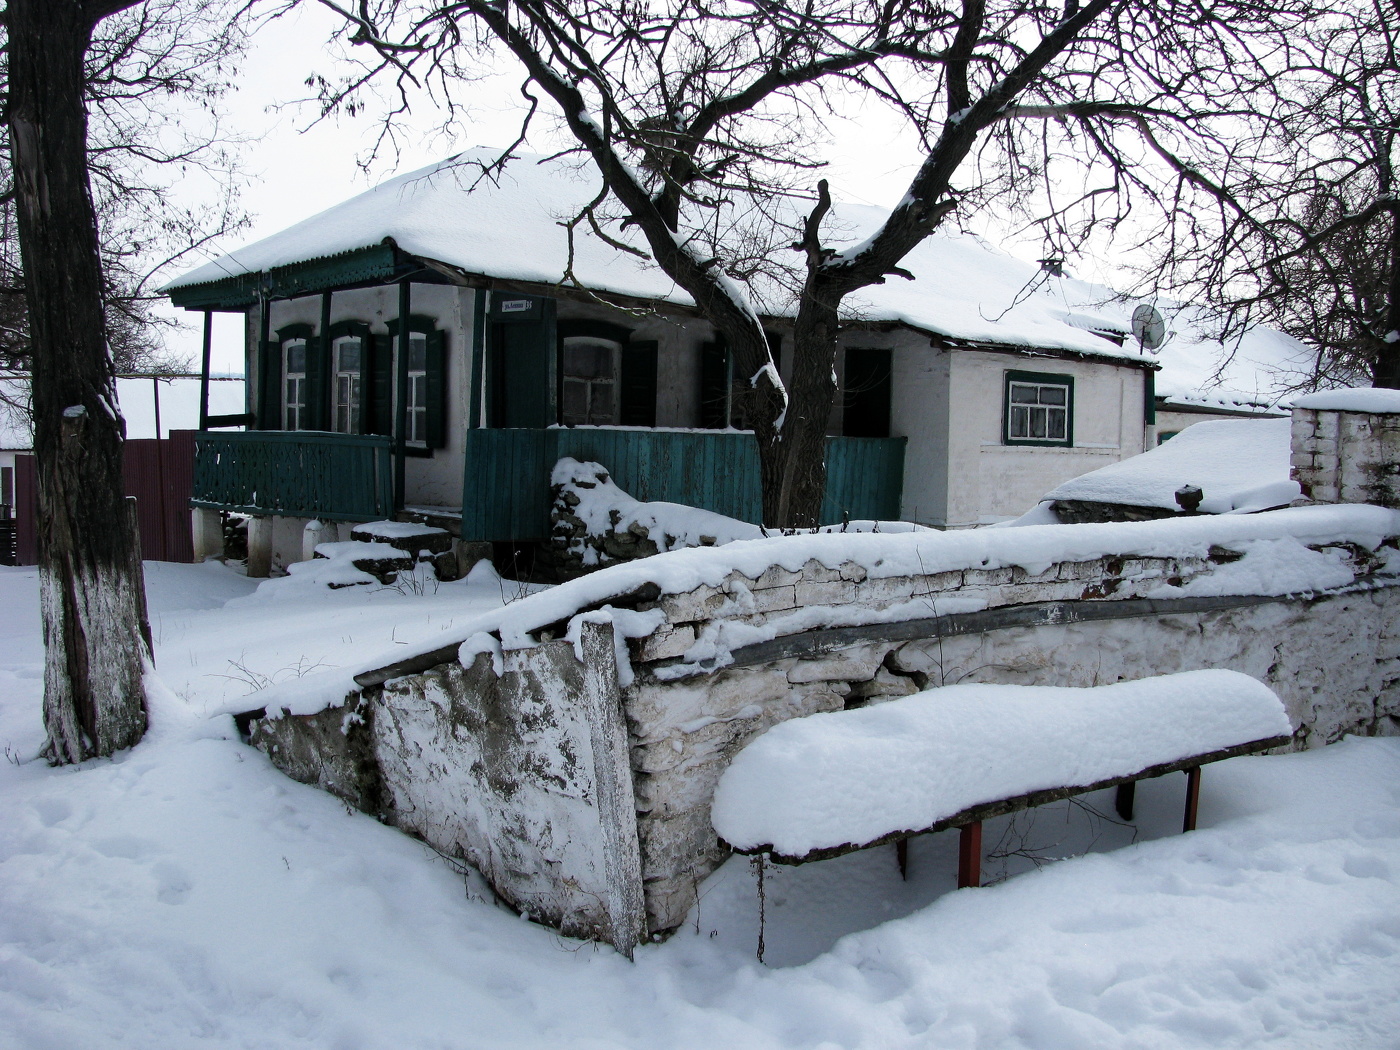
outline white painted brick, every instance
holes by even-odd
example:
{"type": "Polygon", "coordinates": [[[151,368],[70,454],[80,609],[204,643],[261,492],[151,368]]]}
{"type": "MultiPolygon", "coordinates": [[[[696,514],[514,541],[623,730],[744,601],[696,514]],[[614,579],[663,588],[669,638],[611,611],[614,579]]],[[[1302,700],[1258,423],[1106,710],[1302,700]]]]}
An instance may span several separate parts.
{"type": "Polygon", "coordinates": [[[828,568],[815,559],[809,559],[804,565],[801,571],[801,582],[813,583],[828,582],[842,580],[842,573],[837,569],[828,568]]]}
{"type": "Polygon", "coordinates": [[[968,569],[963,572],[963,584],[967,587],[997,586],[1011,583],[1013,579],[1013,571],[1011,567],[1003,567],[994,569],[968,569]]]}
{"type": "Polygon", "coordinates": [[[669,623],[678,623],[708,619],[728,600],[719,589],[706,585],[684,594],[669,595],[662,598],[659,603],[669,623]]]}
{"type": "Polygon", "coordinates": [[[660,629],[642,640],[635,659],[643,663],[678,657],[688,650],[695,643],[696,633],[693,627],[688,625],[660,629]]]}
{"type": "Polygon", "coordinates": [[[775,565],[767,568],[755,582],[754,589],[768,588],[794,584],[802,578],[802,574],[775,565]]]}
{"type": "Polygon", "coordinates": [[[1029,584],[1052,583],[1059,579],[1057,564],[1052,566],[1040,573],[1034,574],[1027,572],[1024,568],[1017,566],[1012,566],[1012,585],[1021,586],[1029,584]]]}
{"type": "Polygon", "coordinates": [[[871,646],[833,652],[814,659],[799,659],[787,673],[788,682],[795,684],[840,681],[855,682],[872,678],[880,667],[886,646],[871,646]]]}
{"type": "Polygon", "coordinates": [[[845,562],[839,568],[841,578],[858,583],[866,579],[868,573],[865,567],[855,562],[845,562]]]}
{"type": "Polygon", "coordinates": [[[758,613],[768,613],[786,611],[797,607],[796,593],[794,585],[788,585],[757,590],[752,593],[754,611],[758,613]]]}
{"type": "Polygon", "coordinates": [[[915,593],[916,581],[910,577],[893,576],[867,579],[857,584],[855,589],[856,599],[860,601],[880,604],[907,600],[915,593]]]}
{"type": "Polygon", "coordinates": [[[796,601],[799,606],[833,604],[848,604],[855,600],[855,586],[852,582],[837,579],[829,582],[806,582],[798,583],[795,588],[796,601]]]}
{"type": "Polygon", "coordinates": [[[1100,579],[1106,576],[1105,566],[1102,560],[1097,559],[1092,561],[1076,562],[1064,562],[1059,564],[1058,569],[1059,578],[1063,580],[1079,580],[1100,579]]]}

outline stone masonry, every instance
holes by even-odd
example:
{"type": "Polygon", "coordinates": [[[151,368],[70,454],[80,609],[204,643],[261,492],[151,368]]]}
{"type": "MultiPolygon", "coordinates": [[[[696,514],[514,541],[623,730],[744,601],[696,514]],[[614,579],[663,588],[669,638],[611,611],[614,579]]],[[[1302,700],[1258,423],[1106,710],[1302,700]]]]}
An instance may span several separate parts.
{"type": "Polygon", "coordinates": [[[1305,498],[1322,503],[1368,503],[1400,509],[1400,414],[1305,409],[1295,408],[1292,414],[1292,475],[1301,484],[1305,498]]]}

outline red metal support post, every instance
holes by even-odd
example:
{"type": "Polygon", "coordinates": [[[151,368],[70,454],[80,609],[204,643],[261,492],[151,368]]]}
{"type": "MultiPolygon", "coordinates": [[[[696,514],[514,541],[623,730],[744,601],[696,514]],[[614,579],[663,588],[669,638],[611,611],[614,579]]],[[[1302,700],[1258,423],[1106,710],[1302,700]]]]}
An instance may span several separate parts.
{"type": "Polygon", "coordinates": [[[1183,833],[1195,830],[1197,823],[1197,817],[1201,778],[1201,766],[1196,766],[1187,770],[1187,787],[1183,825],[1183,833]]]}
{"type": "Polygon", "coordinates": [[[960,827],[958,885],[959,889],[980,886],[982,851],[982,821],[975,821],[960,827]]]}
{"type": "Polygon", "coordinates": [[[1130,781],[1118,786],[1116,790],[1115,807],[1118,816],[1125,821],[1133,820],[1136,781],[1130,781]]]}

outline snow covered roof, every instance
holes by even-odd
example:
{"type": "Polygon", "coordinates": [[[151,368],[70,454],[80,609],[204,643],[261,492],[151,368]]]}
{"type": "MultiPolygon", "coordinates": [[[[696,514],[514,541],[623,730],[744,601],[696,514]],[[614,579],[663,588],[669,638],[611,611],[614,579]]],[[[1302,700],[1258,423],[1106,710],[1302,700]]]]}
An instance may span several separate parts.
{"type": "Polygon", "coordinates": [[[1156,395],[1170,405],[1230,411],[1288,410],[1291,392],[1308,382],[1317,352],[1289,335],[1259,325],[1249,329],[1236,339],[1221,340],[1210,332],[1210,319],[1193,306],[1162,310],[1174,335],[1157,355],[1161,370],[1156,379],[1156,395]]]}
{"type": "MultiPolygon", "coordinates": [[[[127,427],[127,437],[132,439],[155,438],[156,397],[159,396],[161,437],[168,437],[171,430],[196,430],[199,423],[200,381],[198,377],[176,377],[127,377],[117,378],[117,389],[119,408],[127,427]]],[[[33,444],[31,427],[27,416],[13,408],[14,403],[28,404],[28,377],[9,376],[0,378],[0,449],[31,449],[33,444]]],[[[239,414],[245,411],[244,381],[242,377],[210,377],[210,415],[239,414]]]]}
{"type": "Polygon", "coordinates": [[[1290,478],[1291,422],[1289,418],[1202,421],[1191,426],[1157,447],[1065,482],[1045,495],[1044,500],[1074,500],[1178,510],[1174,493],[1184,485],[1194,485],[1204,492],[1200,510],[1212,514],[1255,512],[1285,505],[1302,495],[1297,482],[1290,478]]]}
{"type": "MultiPolygon", "coordinates": [[[[568,234],[560,224],[597,195],[598,177],[565,160],[522,157],[495,180],[479,179],[479,162],[494,160],[499,151],[478,149],[393,179],[273,235],[192,270],[166,286],[167,292],[372,248],[390,240],[409,254],[448,264],[467,273],[498,279],[551,285],[561,283],[568,261],[568,234]]],[[[1112,301],[1111,290],[1071,278],[1053,276],[970,235],[939,233],[917,246],[901,264],[915,279],[892,278],[847,299],[849,314],[867,321],[903,324],[960,341],[1061,350],[1140,361],[1136,347],[1123,348],[1096,333],[1127,334],[1132,304],[1112,301]]],[[[691,305],[691,299],[650,262],[619,251],[584,229],[576,231],[572,271],[583,285],[597,291],[691,305]]],[[[839,204],[829,221],[833,246],[858,244],[885,219],[886,210],[870,206],[839,204]]],[[[609,234],[635,245],[643,244],[635,229],[612,228],[609,234]]]]}

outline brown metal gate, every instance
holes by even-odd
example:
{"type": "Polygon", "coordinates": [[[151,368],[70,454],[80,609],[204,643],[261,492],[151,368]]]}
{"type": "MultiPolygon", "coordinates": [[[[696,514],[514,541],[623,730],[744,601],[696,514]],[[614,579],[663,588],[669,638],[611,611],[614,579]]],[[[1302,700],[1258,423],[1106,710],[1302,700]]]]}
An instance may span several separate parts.
{"type": "MultiPolygon", "coordinates": [[[[152,560],[193,562],[193,548],[189,502],[192,489],[194,457],[194,431],[171,431],[168,439],[136,439],[125,442],[124,475],[126,495],[136,497],[143,557],[152,560]]],[[[33,455],[16,456],[15,488],[16,564],[28,565],[37,563],[37,489],[33,455]]]]}

